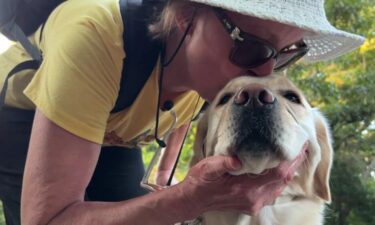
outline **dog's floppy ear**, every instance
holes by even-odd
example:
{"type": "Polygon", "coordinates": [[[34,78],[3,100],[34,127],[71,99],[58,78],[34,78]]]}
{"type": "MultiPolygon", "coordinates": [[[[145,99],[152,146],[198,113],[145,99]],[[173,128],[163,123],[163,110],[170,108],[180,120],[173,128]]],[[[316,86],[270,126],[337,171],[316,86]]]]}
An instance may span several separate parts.
{"type": "Polygon", "coordinates": [[[317,109],[313,109],[313,113],[315,122],[316,133],[319,145],[321,149],[321,160],[318,165],[314,175],[314,190],[317,195],[325,201],[330,202],[331,200],[331,196],[329,184],[329,180],[333,157],[332,139],[331,135],[330,128],[326,119],[317,109]]]}
{"type": "Polygon", "coordinates": [[[197,129],[195,136],[194,145],[194,153],[191,163],[193,165],[204,158],[205,156],[205,150],[204,143],[206,139],[208,128],[208,119],[207,112],[204,112],[204,115],[200,118],[198,122],[197,129]]]}

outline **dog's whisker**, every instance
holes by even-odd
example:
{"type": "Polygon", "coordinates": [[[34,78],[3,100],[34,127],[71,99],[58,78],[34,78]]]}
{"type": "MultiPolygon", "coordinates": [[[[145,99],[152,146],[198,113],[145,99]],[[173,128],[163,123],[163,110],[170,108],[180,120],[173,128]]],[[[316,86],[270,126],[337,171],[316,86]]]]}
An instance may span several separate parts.
{"type": "MultiPolygon", "coordinates": [[[[227,131],[226,129],[221,129],[221,131],[222,132],[218,131],[217,138],[222,137],[224,136],[227,131]]],[[[237,131],[233,131],[232,135],[230,136],[234,136],[234,137],[239,135],[239,132],[237,131]]]]}
{"type": "Polygon", "coordinates": [[[311,165],[309,160],[307,159],[305,159],[302,164],[301,167],[304,171],[308,171],[309,168],[311,168],[311,165]]]}
{"type": "Polygon", "coordinates": [[[303,162],[304,166],[305,164],[307,169],[308,168],[311,166],[310,162],[308,158],[306,158],[303,162]]]}
{"type": "Polygon", "coordinates": [[[287,104],[286,106],[287,112],[290,114],[297,124],[299,124],[299,122],[293,112],[287,104]]]}

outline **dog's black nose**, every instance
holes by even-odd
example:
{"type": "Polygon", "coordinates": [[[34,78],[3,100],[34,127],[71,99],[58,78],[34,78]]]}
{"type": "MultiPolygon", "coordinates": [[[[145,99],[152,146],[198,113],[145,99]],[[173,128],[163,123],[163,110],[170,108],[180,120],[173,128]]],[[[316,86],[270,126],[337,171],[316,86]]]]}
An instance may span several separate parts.
{"type": "Polygon", "coordinates": [[[275,97],[271,91],[266,88],[259,85],[249,85],[243,88],[237,93],[235,97],[234,102],[236,105],[243,106],[247,105],[251,103],[256,107],[260,107],[266,105],[270,105],[274,103],[275,101],[275,97]]]}

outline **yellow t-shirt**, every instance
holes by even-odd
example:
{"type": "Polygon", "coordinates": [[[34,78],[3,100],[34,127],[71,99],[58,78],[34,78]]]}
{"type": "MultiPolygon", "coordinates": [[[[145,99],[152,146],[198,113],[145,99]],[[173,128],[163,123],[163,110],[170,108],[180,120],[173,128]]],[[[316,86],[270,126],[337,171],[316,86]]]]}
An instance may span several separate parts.
{"type": "MultiPolygon", "coordinates": [[[[123,49],[122,36],[124,29],[118,0],[68,0],[53,11],[45,25],[43,32],[42,43],[38,43],[43,53],[43,63],[26,88],[24,93],[48,118],[61,127],[78,136],[99,144],[131,146],[147,144],[153,140],[157,102],[158,80],[160,69],[160,63],[157,64],[148,80],[131,107],[117,113],[110,113],[116,101],[120,85],[123,60],[125,53],[123,49]]],[[[189,91],[175,98],[173,110],[177,115],[177,127],[187,123],[199,110],[204,102],[195,91],[189,91]]],[[[159,122],[159,133],[162,137],[173,125],[173,117],[170,112],[161,112],[159,122]]],[[[7,105],[18,105],[11,100],[7,97],[7,105]]],[[[23,108],[28,107],[17,106],[23,108]]]]}

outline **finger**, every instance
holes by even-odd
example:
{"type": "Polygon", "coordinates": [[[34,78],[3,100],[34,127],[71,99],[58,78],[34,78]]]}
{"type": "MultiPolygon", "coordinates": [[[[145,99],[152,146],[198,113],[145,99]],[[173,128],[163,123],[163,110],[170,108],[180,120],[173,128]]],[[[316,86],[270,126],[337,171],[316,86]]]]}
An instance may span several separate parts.
{"type": "Polygon", "coordinates": [[[239,159],[235,157],[225,156],[212,156],[214,157],[209,157],[202,161],[201,170],[203,177],[204,180],[208,181],[212,181],[216,180],[225,174],[229,172],[235,171],[241,169],[242,165],[239,159]]]}
{"type": "Polygon", "coordinates": [[[298,155],[294,161],[293,160],[289,168],[289,171],[296,171],[301,165],[307,157],[307,152],[304,150],[302,150],[299,155],[298,155]]]}
{"type": "Polygon", "coordinates": [[[306,158],[306,151],[302,150],[300,153],[293,161],[289,162],[282,162],[276,169],[276,173],[278,173],[282,179],[283,177],[286,182],[287,182],[293,179],[293,177],[296,171],[301,165],[306,158]]]}

